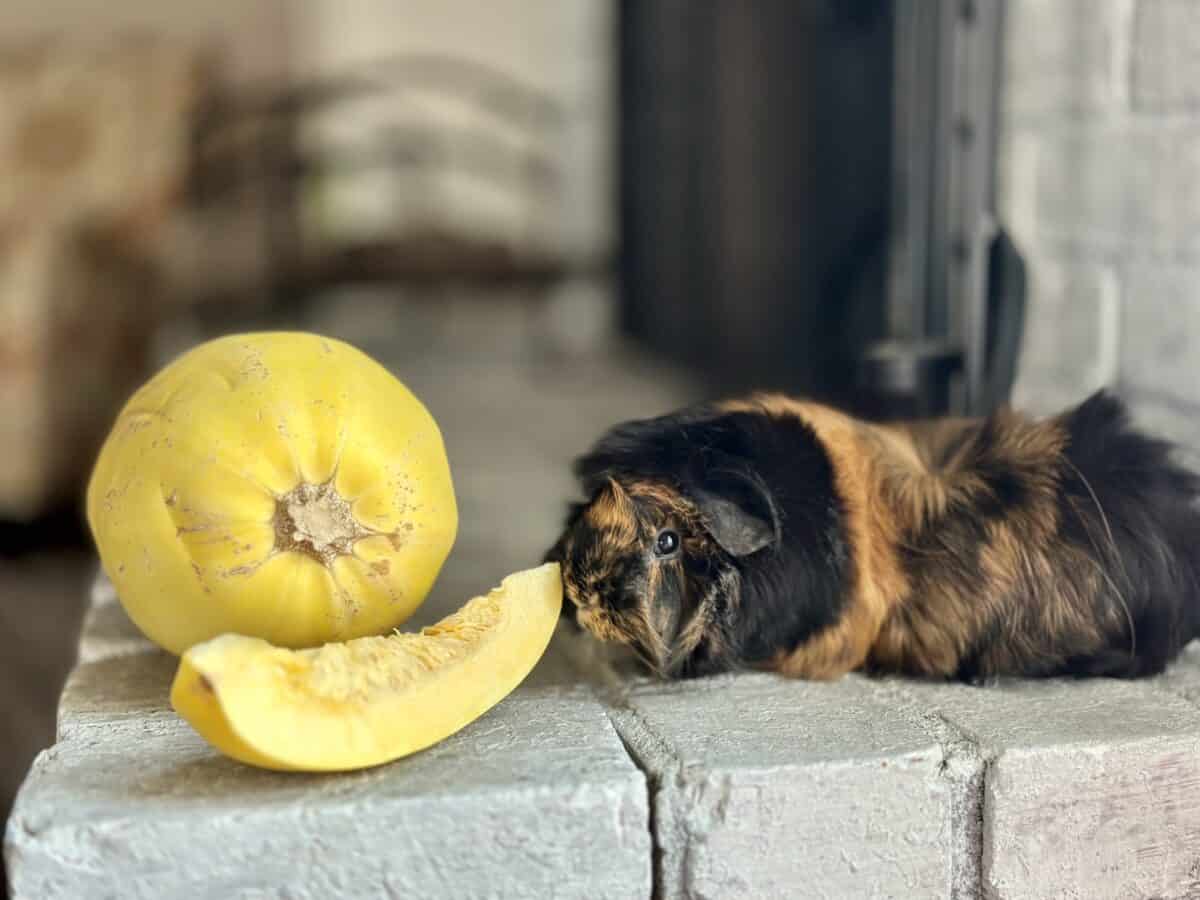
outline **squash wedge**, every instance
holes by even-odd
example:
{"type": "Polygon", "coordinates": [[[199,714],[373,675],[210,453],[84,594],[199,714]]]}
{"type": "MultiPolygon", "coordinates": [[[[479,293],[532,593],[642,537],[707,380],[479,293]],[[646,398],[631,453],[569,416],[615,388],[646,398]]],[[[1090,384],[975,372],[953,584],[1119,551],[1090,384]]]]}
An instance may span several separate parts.
{"type": "Polygon", "coordinates": [[[344,771],[380,765],[431,746],[475,720],[519,686],[546,650],[559,618],[563,594],[558,564],[549,563],[508,576],[485,596],[476,597],[442,621],[419,632],[360,638],[310,649],[288,650],[251,637],[228,633],[189,648],[182,657],[171,690],[171,704],[210,744],[229,757],[258,767],[287,771],[344,771]]]}

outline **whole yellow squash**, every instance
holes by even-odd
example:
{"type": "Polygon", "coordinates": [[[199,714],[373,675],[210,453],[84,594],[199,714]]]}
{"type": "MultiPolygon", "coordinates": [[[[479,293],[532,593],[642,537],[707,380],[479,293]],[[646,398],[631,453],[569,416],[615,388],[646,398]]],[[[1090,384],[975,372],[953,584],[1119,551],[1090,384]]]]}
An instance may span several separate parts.
{"type": "Polygon", "coordinates": [[[301,332],[267,332],[225,336],[199,345],[172,361],[128,400],[100,452],[87,491],[87,516],[102,564],[132,621],[152,640],[175,654],[229,631],[293,649],[383,633],[406,620],[427,596],[454,542],[458,525],[456,500],[442,436],[429,411],[399,380],[363,352],[332,338],[301,332]]]}

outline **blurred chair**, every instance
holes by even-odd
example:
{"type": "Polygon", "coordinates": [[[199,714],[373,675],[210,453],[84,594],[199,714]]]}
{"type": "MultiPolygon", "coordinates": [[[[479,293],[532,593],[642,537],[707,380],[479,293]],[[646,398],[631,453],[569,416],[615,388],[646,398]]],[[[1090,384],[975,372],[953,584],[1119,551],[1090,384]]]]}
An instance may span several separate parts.
{"type": "Polygon", "coordinates": [[[147,373],[151,340],[170,300],[161,280],[165,241],[187,175],[192,122],[203,80],[198,50],[139,34],[98,41],[60,35],[0,49],[0,440],[5,448],[5,466],[0,467],[0,520],[27,521],[77,501],[94,453],[124,398],[147,373]]]}

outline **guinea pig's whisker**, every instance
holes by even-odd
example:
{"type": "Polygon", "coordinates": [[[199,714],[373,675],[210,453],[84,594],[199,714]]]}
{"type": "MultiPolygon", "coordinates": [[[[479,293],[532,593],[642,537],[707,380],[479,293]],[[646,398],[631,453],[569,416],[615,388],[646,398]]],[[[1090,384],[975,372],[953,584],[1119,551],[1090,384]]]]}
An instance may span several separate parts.
{"type": "Polygon", "coordinates": [[[657,677],[661,678],[665,675],[659,662],[652,657],[639,643],[635,641],[630,644],[633,651],[640,661],[657,677]]]}
{"type": "MultiPolygon", "coordinates": [[[[1120,569],[1124,581],[1128,582],[1129,578],[1128,572],[1121,554],[1117,546],[1110,522],[1097,495],[1090,482],[1072,461],[1065,459],[1068,465],[1080,479],[1090,495],[1104,527],[1111,552],[1110,557],[1120,569]]],[[[1101,576],[1106,580],[1123,610],[1130,632],[1130,645],[1129,654],[1131,659],[1136,657],[1136,626],[1127,601],[1119,587],[1100,562],[1095,560],[1096,567],[1101,576]]],[[[1089,527],[1084,527],[1090,541],[1099,556],[1101,550],[1089,527]]],[[[1086,518],[1081,517],[1082,521],[1087,522],[1086,518]]],[[[1077,507],[1072,500],[1072,505],[1077,507]]]]}

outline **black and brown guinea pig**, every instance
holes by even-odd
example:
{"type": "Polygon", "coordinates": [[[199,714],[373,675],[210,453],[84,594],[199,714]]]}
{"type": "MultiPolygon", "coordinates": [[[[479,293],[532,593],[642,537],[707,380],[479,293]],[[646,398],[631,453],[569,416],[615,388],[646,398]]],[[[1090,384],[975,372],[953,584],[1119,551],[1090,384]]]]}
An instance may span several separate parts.
{"type": "Polygon", "coordinates": [[[1159,672],[1200,630],[1200,478],[1173,459],[1171,445],[1135,430],[1119,398],[1102,391],[1055,417],[1037,420],[1005,410],[983,419],[947,419],[901,424],[866,423],[819,404],[764,393],[614,426],[575,465],[587,501],[572,505],[564,531],[545,558],[562,564],[566,613],[595,637],[628,644],[651,671],[668,679],[761,668],[800,678],[832,679],[857,669],[980,682],[997,676],[1144,676],[1159,672]]]}

